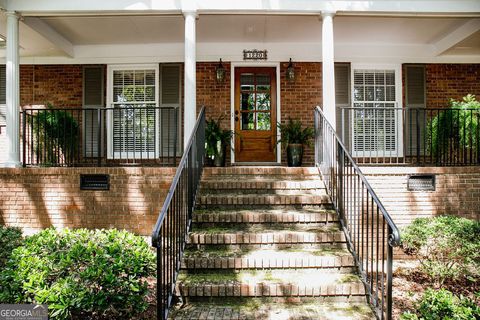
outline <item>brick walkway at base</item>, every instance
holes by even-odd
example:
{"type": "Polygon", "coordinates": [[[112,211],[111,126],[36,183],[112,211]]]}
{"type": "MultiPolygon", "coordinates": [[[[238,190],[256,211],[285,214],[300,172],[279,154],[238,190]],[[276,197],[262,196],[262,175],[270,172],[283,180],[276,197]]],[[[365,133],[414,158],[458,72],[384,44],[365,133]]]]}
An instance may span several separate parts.
{"type": "Polygon", "coordinates": [[[226,306],[211,305],[191,304],[182,309],[174,311],[169,319],[182,320],[334,320],[371,320],[375,318],[369,309],[365,304],[337,303],[335,304],[320,304],[316,306],[309,305],[304,307],[302,305],[294,306],[279,306],[275,304],[263,305],[256,310],[242,310],[242,308],[226,306]]]}

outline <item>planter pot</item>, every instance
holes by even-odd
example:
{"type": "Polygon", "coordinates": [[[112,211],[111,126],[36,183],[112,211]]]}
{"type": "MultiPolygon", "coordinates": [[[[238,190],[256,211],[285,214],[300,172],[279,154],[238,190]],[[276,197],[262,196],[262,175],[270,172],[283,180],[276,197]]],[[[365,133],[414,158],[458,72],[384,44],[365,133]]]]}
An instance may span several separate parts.
{"type": "Polygon", "coordinates": [[[289,167],[297,167],[302,165],[303,153],[303,145],[301,144],[288,144],[287,149],[287,163],[289,167]]]}
{"type": "Polygon", "coordinates": [[[217,146],[215,154],[213,158],[213,165],[216,167],[223,167],[225,166],[226,156],[226,145],[221,143],[220,142],[217,146]]]}

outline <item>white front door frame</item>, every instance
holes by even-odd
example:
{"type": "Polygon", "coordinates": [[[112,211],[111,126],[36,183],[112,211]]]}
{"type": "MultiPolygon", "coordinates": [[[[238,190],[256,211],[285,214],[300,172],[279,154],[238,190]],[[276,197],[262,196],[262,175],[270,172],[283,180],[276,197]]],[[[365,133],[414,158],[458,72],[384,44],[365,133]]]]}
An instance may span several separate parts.
{"type": "MultiPolygon", "coordinates": [[[[235,62],[231,61],[231,93],[230,91],[231,98],[231,130],[235,130],[235,67],[276,67],[276,90],[277,94],[276,101],[276,112],[277,116],[273,125],[277,125],[281,120],[281,113],[280,82],[280,62],[235,62]]],[[[277,164],[281,164],[281,145],[277,144],[276,148],[276,152],[277,164]]],[[[233,136],[231,142],[233,147],[231,150],[231,161],[233,165],[235,162],[235,154],[234,150],[235,146],[235,140],[233,136]]],[[[280,138],[280,132],[277,126],[277,142],[280,138]]]]}

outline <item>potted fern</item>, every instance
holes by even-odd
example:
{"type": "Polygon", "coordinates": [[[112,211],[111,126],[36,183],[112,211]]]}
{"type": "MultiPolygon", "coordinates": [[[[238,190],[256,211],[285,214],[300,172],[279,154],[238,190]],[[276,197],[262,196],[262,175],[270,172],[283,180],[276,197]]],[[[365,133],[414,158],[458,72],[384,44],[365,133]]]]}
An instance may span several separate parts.
{"type": "Polygon", "coordinates": [[[281,135],[281,140],[278,141],[278,143],[282,143],[286,149],[287,157],[287,163],[289,167],[294,167],[301,166],[302,164],[304,148],[305,145],[310,145],[311,141],[315,134],[314,129],[310,127],[306,127],[302,128],[302,123],[299,119],[293,120],[290,117],[285,124],[278,123],[278,127],[280,131],[281,135]]]}
{"type": "Polygon", "coordinates": [[[222,117],[220,117],[216,120],[212,119],[206,121],[205,138],[205,142],[206,154],[207,158],[214,166],[219,167],[225,166],[226,154],[226,147],[231,144],[231,139],[233,135],[233,131],[226,129],[222,129],[220,124],[221,124],[222,117]]]}

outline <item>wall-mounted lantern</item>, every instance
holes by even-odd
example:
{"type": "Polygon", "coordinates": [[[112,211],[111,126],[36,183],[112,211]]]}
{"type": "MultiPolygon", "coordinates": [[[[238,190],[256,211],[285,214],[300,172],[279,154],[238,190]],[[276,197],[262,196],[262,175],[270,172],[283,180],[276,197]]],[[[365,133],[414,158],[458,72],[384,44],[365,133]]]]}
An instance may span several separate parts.
{"type": "Polygon", "coordinates": [[[221,57],[218,65],[216,69],[216,79],[218,83],[223,83],[225,80],[226,71],[222,64],[222,60],[221,57]]]}
{"type": "Polygon", "coordinates": [[[286,77],[289,82],[293,82],[295,79],[295,70],[292,61],[292,59],[290,58],[288,67],[287,68],[286,73],[286,77]]]}

